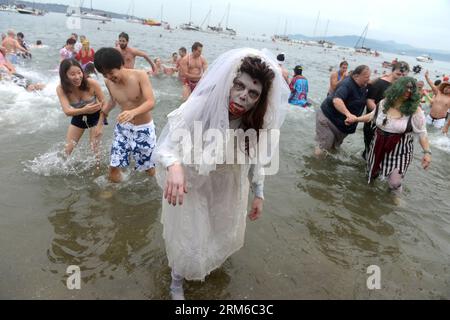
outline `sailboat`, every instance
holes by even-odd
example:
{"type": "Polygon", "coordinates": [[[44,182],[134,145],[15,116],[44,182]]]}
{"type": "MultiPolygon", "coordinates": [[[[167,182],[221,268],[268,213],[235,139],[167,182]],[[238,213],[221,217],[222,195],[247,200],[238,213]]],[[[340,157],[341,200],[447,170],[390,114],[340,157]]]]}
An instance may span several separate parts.
{"type": "Polygon", "coordinates": [[[329,24],[329,20],[327,20],[327,24],[325,30],[325,32],[321,40],[318,41],[318,45],[319,43],[322,47],[330,49],[333,48],[334,43],[330,42],[326,40],[325,40],[327,35],[329,24]]]}
{"type": "Polygon", "coordinates": [[[0,5],[0,12],[4,12],[17,13],[17,6],[14,4],[11,5],[9,0],[4,3],[5,4],[0,5]]]}
{"type": "Polygon", "coordinates": [[[223,33],[228,35],[235,36],[237,35],[237,33],[234,29],[230,28],[229,27],[229,18],[231,6],[229,2],[228,7],[227,13],[226,24],[225,31],[223,33]]]}
{"type": "Polygon", "coordinates": [[[91,11],[89,12],[82,12],[83,0],[81,0],[80,3],[79,10],[73,10],[75,9],[69,7],[66,15],[68,16],[89,20],[94,20],[104,22],[109,22],[113,20],[105,14],[102,14],[94,12],[92,5],[92,0],[90,1],[91,7],[91,11]]]}
{"type": "Polygon", "coordinates": [[[143,24],[143,20],[139,19],[134,16],[134,0],[131,0],[129,8],[128,8],[126,21],[129,23],[143,24]]]}
{"type": "Polygon", "coordinates": [[[364,46],[368,31],[369,25],[368,23],[364,30],[354,47],[356,52],[366,54],[371,53],[371,49],[367,47],[364,46]],[[361,46],[360,44],[361,42],[361,46]]]}
{"type": "Polygon", "coordinates": [[[210,18],[212,11],[211,6],[209,10],[209,11],[200,25],[200,28],[204,31],[202,32],[211,33],[216,33],[222,30],[224,29],[220,27],[220,22],[218,26],[211,26],[209,22],[210,22],[210,18]],[[207,22],[207,26],[208,27],[204,28],[203,27],[206,21],[207,22]]]}
{"type": "Polygon", "coordinates": [[[36,9],[35,7],[35,3],[33,0],[33,8],[26,7],[25,5],[17,5],[16,9],[18,13],[22,14],[38,16],[42,16],[46,13],[44,11],[36,9]]]}
{"type": "Polygon", "coordinates": [[[201,28],[193,23],[192,20],[192,0],[191,0],[190,5],[190,13],[189,22],[180,25],[180,28],[184,30],[195,31],[201,31],[201,28]]]}
{"type": "Polygon", "coordinates": [[[170,25],[167,21],[164,21],[163,16],[164,7],[165,6],[161,5],[161,26],[166,30],[172,30],[172,29],[170,25]]]}
{"type": "MultiPolygon", "coordinates": [[[[317,38],[316,37],[317,28],[319,23],[320,17],[321,12],[319,10],[316,20],[313,33],[313,39],[317,38]]],[[[321,43],[315,40],[310,40],[306,42],[306,45],[312,46],[316,46],[321,47],[322,45],[321,43]]]]}
{"type": "Polygon", "coordinates": [[[288,22],[286,18],[285,23],[284,35],[280,35],[276,34],[273,36],[273,41],[277,40],[289,42],[290,40],[288,36],[287,35],[287,24],[288,22]]]}

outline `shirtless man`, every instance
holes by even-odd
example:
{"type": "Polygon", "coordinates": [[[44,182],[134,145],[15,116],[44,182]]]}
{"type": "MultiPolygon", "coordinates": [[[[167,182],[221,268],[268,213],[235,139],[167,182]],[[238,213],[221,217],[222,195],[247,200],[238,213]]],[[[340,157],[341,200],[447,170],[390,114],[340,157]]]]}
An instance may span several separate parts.
{"type": "Polygon", "coordinates": [[[14,66],[10,63],[6,57],[7,52],[5,48],[0,46],[0,67],[1,69],[9,74],[12,74],[16,72],[16,70],[14,66]]]}
{"type": "Polygon", "coordinates": [[[333,94],[337,87],[339,83],[341,83],[348,75],[347,76],[348,62],[346,61],[342,61],[339,66],[339,70],[334,72],[330,75],[330,86],[328,94],[333,94]]]}
{"type": "Polygon", "coordinates": [[[15,38],[15,34],[14,30],[8,30],[7,34],[9,35],[2,41],[2,45],[6,50],[7,54],[6,56],[11,63],[16,64],[17,64],[17,53],[22,52],[25,54],[29,54],[29,52],[19,44],[19,43],[15,38]]]}
{"type": "Polygon", "coordinates": [[[208,65],[206,59],[202,55],[203,46],[200,42],[195,42],[192,47],[192,53],[187,55],[180,61],[180,65],[184,79],[183,88],[183,100],[187,100],[190,95],[195,88],[197,84],[206,70],[208,65]]]}
{"type": "Polygon", "coordinates": [[[119,40],[118,42],[119,46],[115,48],[121,53],[124,61],[124,68],[129,69],[134,69],[135,65],[135,57],[143,57],[151,66],[153,71],[156,71],[155,64],[148,55],[144,52],[134,48],[128,47],[129,39],[129,35],[123,31],[119,36],[119,40]]]}
{"type": "Polygon", "coordinates": [[[184,79],[180,64],[181,60],[187,55],[187,50],[185,47],[181,47],[178,52],[179,54],[178,61],[177,59],[176,67],[178,71],[178,77],[180,81],[184,82],[184,79]]]}
{"type": "Polygon", "coordinates": [[[95,55],[94,63],[97,70],[105,76],[105,83],[109,91],[111,99],[103,108],[102,111],[106,117],[117,103],[121,108],[121,113],[118,115],[111,152],[111,158],[109,174],[110,181],[114,183],[119,183],[122,179],[122,168],[127,168],[130,164],[130,158],[131,154],[135,160],[135,170],[140,171],[145,171],[152,177],[155,173],[155,165],[151,160],[152,153],[156,143],[155,127],[150,111],[154,108],[155,100],[152,87],[146,72],[141,70],[128,69],[124,67],[124,62],[123,57],[115,48],[101,48],[95,55]]]}
{"type": "Polygon", "coordinates": [[[439,87],[435,86],[429,77],[429,73],[430,72],[426,71],[425,78],[432,90],[434,95],[431,101],[431,108],[430,113],[427,117],[427,124],[432,125],[439,129],[444,127],[446,120],[449,116],[448,112],[450,109],[450,82],[442,82],[439,87]]]}

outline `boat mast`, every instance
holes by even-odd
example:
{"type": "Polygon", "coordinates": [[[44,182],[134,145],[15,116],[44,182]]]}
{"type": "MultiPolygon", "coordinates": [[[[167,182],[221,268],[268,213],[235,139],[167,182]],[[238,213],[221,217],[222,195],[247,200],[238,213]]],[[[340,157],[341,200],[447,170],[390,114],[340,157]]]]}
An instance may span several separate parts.
{"type": "Polygon", "coordinates": [[[325,41],[327,34],[330,20],[327,20],[327,24],[325,30],[324,36],[323,37],[323,41],[325,41]]]}
{"type": "Polygon", "coordinates": [[[320,12],[319,10],[318,14],[315,24],[313,35],[313,38],[315,38],[318,24],[320,17],[320,12]]]}
{"type": "MultiPolygon", "coordinates": [[[[210,17],[212,10],[211,6],[208,12],[200,26],[203,28],[203,24],[204,25],[206,21],[209,21],[209,16],[210,17]]],[[[208,22],[207,27],[209,24],[209,22],[208,22]]]]}
{"type": "Polygon", "coordinates": [[[192,0],[190,2],[190,11],[189,24],[192,24],[192,0]]]}
{"type": "Polygon", "coordinates": [[[231,5],[229,2],[228,7],[227,13],[226,24],[226,29],[228,29],[228,28],[229,24],[228,26],[229,21],[230,9],[231,5]]]}
{"type": "Polygon", "coordinates": [[[127,15],[128,19],[134,18],[134,0],[131,0],[130,3],[129,7],[127,11],[127,15]]]}
{"type": "Polygon", "coordinates": [[[367,36],[368,31],[369,23],[368,23],[360,37],[357,42],[355,46],[355,48],[364,48],[364,44],[367,36]],[[361,47],[358,47],[358,43],[359,44],[362,39],[362,43],[361,47]]]}
{"type": "Polygon", "coordinates": [[[364,45],[367,35],[368,31],[369,23],[368,23],[365,29],[364,37],[363,40],[362,47],[364,47],[364,45]]]}
{"type": "Polygon", "coordinates": [[[279,15],[276,29],[275,35],[276,35],[280,34],[278,33],[281,20],[281,18],[279,15]]]}

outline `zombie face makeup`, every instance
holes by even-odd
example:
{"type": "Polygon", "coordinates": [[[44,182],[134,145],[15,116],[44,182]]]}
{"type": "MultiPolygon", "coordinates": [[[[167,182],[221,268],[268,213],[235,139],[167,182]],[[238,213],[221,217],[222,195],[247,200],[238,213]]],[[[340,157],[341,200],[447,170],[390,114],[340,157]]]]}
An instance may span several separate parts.
{"type": "Polygon", "coordinates": [[[406,89],[404,95],[404,99],[405,101],[411,98],[412,94],[413,94],[414,90],[415,89],[413,84],[410,83],[406,85],[406,89]]]}
{"type": "Polygon", "coordinates": [[[248,73],[243,73],[234,78],[233,85],[230,91],[230,101],[229,110],[230,114],[236,117],[240,117],[254,107],[258,102],[262,92],[262,85],[259,80],[253,79],[248,73]]]}

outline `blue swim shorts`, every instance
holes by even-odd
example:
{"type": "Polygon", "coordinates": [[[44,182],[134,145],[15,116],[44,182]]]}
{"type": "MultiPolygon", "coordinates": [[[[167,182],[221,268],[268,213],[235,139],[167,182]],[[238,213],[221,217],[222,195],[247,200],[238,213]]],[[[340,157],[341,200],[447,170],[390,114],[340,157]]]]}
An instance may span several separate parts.
{"type": "Polygon", "coordinates": [[[135,162],[135,170],[140,171],[146,171],[156,166],[151,160],[152,153],[156,145],[156,136],[154,123],[153,121],[147,124],[137,126],[130,123],[117,124],[115,128],[113,144],[111,150],[111,159],[110,166],[116,168],[125,168],[130,166],[130,155],[133,155],[135,162]]]}

